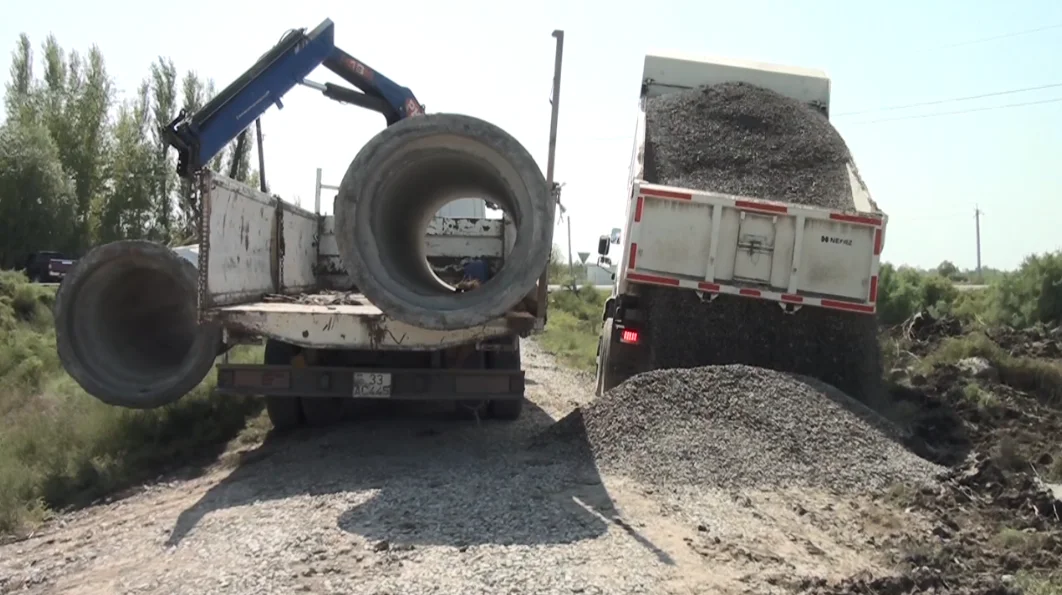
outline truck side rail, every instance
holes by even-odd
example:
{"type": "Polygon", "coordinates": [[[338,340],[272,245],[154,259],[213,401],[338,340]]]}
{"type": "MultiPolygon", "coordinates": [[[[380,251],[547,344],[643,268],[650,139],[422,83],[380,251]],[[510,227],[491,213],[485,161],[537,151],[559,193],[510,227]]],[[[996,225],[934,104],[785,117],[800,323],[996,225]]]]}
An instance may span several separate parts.
{"type": "Polygon", "coordinates": [[[843,212],[801,205],[633,181],[627,230],[617,281],[618,293],[626,293],[634,283],[692,289],[714,297],[724,294],[774,301],[791,310],[812,306],[868,314],[876,313],[880,255],[884,244],[887,216],[876,212],[843,212]]]}
{"type": "Polygon", "coordinates": [[[205,170],[199,174],[202,206],[199,252],[199,303],[201,312],[214,308],[251,302],[273,293],[296,294],[316,288],[315,268],[317,255],[318,216],[312,213],[217,173],[205,170]]]}

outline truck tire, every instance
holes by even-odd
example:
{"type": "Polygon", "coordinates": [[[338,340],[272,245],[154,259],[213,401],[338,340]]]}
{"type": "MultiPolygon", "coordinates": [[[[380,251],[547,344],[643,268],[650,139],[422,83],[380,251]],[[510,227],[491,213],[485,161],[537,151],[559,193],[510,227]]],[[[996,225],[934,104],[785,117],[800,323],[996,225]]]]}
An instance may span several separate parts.
{"type": "MultiPolygon", "coordinates": [[[[492,400],[489,404],[488,410],[491,417],[505,421],[515,421],[521,416],[526,398],[521,394],[519,399],[492,400]]],[[[518,340],[514,351],[497,351],[488,353],[488,369],[503,370],[521,370],[521,359],[520,344],[518,340]]]]}
{"type": "Polygon", "coordinates": [[[536,285],[552,249],[555,202],[541,169],[526,148],[504,130],[486,121],[460,114],[437,113],[403,120],[379,132],[356,154],[340,184],[334,207],[338,251],[353,282],[369,300],[391,318],[425,329],[450,330],[470,328],[498,318],[521,302],[536,285]],[[496,203],[514,220],[516,242],[506,256],[506,262],[493,278],[474,291],[459,293],[440,282],[426,261],[424,231],[438,209],[457,196],[480,198],[496,203]]]}
{"type": "Polygon", "coordinates": [[[595,393],[598,398],[627,379],[626,375],[615,369],[611,356],[613,337],[614,322],[612,318],[607,318],[604,323],[599,341],[599,351],[595,393]]]}
{"type": "MultiPolygon", "coordinates": [[[[266,408],[268,416],[275,430],[281,432],[293,429],[302,424],[303,420],[301,405],[298,397],[266,397],[266,408]]],[[[265,346],[263,363],[267,365],[290,365],[293,358],[298,352],[298,348],[292,345],[271,339],[268,339],[265,346]]]]}

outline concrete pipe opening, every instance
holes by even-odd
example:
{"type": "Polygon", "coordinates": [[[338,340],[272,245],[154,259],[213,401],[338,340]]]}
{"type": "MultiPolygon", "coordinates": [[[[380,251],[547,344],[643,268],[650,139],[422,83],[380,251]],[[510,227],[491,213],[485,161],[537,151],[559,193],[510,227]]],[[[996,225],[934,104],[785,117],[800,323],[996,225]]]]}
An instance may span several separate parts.
{"type": "Polygon", "coordinates": [[[347,270],[360,290],[389,317],[423,328],[444,330],[468,328],[500,317],[519,303],[533,289],[549,258],[552,241],[554,204],[542,172],[527,150],[507,132],[483,120],[457,114],[433,114],[401,121],[378,134],[356,156],[343,179],[335,203],[337,242],[347,270]],[[479,198],[495,204],[512,218],[516,239],[502,266],[490,280],[472,291],[457,293],[432,270],[425,252],[425,232],[439,208],[458,198],[479,198]]]}
{"type": "Polygon", "coordinates": [[[77,262],[59,287],[55,307],[57,346],[61,362],[70,375],[90,394],[108,404],[139,409],[158,407],[174,402],[192,390],[208,374],[221,347],[221,328],[211,325],[199,325],[197,321],[197,272],[195,266],[165,246],[145,241],[121,241],[98,247],[77,262]]]}

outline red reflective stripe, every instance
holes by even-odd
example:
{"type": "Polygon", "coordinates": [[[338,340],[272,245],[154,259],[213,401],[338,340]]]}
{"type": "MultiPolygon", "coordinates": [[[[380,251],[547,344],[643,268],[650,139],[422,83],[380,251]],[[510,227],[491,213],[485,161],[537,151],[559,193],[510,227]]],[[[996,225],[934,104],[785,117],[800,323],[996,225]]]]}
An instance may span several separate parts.
{"type": "Polygon", "coordinates": [[[640,222],[642,217],[644,202],[644,197],[638,195],[636,203],[636,208],[634,218],[634,222],[640,222]]]}
{"type": "Polygon", "coordinates": [[[882,250],[882,229],[879,228],[875,230],[874,245],[874,255],[876,256],[881,254],[882,250]]]}
{"type": "Polygon", "coordinates": [[[872,303],[876,303],[878,290],[878,276],[871,276],[870,284],[869,297],[868,301],[872,303]]]}
{"type": "Polygon", "coordinates": [[[761,293],[759,290],[743,288],[739,290],[739,294],[744,296],[755,297],[760,297],[761,293]]]}
{"type": "Polygon", "coordinates": [[[836,213],[830,213],[830,219],[839,221],[876,226],[881,226],[881,219],[872,217],[851,215],[836,213]]]}
{"type": "Polygon", "coordinates": [[[685,200],[692,200],[692,194],[672,191],[661,190],[646,188],[641,188],[640,192],[645,195],[663,198],[667,198],[685,200]]]}
{"type": "Polygon", "coordinates": [[[714,292],[719,292],[721,288],[718,284],[711,283],[705,282],[698,283],[698,288],[702,290],[714,292]]]}
{"type": "Polygon", "coordinates": [[[804,299],[802,296],[791,294],[782,294],[781,299],[786,302],[797,303],[802,303],[804,299]]]}
{"type": "Polygon", "coordinates": [[[674,278],[663,277],[630,272],[628,272],[627,279],[633,281],[638,281],[657,284],[677,286],[679,285],[679,280],[674,278]]]}
{"type": "Polygon", "coordinates": [[[628,269],[632,269],[636,268],[637,247],[637,243],[632,242],[630,246],[629,258],[628,269]]]}
{"type": "Polygon", "coordinates": [[[873,313],[875,310],[874,306],[862,304],[857,304],[824,299],[821,301],[821,305],[828,308],[867,313],[873,313]]]}
{"type": "Polygon", "coordinates": [[[785,214],[788,212],[788,208],[784,205],[780,205],[739,200],[735,202],[735,206],[740,209],[767,212],[772,213],[785,214]]]}

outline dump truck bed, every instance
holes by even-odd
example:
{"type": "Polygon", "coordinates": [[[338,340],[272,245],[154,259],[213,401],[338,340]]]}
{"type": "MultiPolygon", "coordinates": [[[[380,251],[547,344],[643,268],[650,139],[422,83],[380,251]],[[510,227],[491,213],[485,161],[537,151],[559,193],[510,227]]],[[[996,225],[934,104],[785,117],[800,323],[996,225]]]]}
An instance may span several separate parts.
{"type": "Polygon", "coordinates": [[[828,114],[830,80],[820,71],[717,58],[698,59],[687,56],[657,53],[645,56],[640,109],[630,170],[627,218],[617,279],[617,293],[628,293],[642,283],[695,290],[712,296],[722,294],[769,300],[794,307],[811,306],[870,314],[876,311],[878,274],[888,218],[879,211],[853,165],[848,166],[851,208],[844,211],[721,193],[708,188],[684,188],[648,183],[645,178],[646,140],[646,103],[649,98],[704,85],[739,82],[760,86],[806,103],[828,114]]]}
{"type": "MultiPolygon", "coordinates": [[[[391,319],[352,286],[337,252],[333,218],[308,211],[213,172],[205,172],[201,180],[204,213],[198,253],[200,317],[222,323],[230,337],[261,336],[304,347],[327,349],[363,349],[409,351],[436,349],[531,331],[537,319],[534,313],[516,310],[486,324],[466,329],[444,331],[424,329],[391,319]]],[[[464,259],[485,259],[491,267],[499,267],[514,239],[511,224],[501,219],[435,218],[426,234],[426,253],[439,278],[456,283],[454,273],[464,259]]]]}

